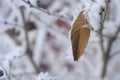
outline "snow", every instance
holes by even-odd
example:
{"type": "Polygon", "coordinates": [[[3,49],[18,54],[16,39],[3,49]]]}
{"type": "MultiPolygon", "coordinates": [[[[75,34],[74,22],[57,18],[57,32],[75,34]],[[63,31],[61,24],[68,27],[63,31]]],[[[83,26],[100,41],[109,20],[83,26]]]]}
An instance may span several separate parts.
{"type": "Polygon", "coordinates": [[[56,78],[51,76],[46,72],[47,73],[40,73],[38,76],[37,80],[58,80],[56,78]]]}
{"type": "MultiPolygon", "coordinates": [[[[32,8],[27,4],[21,0],[2,0],[4,1],[0,1],[0,70],[1,70],[5,73],[4,76],[0,77],[0,80],[9,80],[10,77],[11,79],[12,80],[75,80],[79,79],[84,80],[101,80],[100,74],[101,76],[103,62],[102,59],[102,52],[101,52],[98,32],[94,31],[99,31],[100,27],[99,28],[100,22],[100,15],[99,15],[101,7],[105,7],[105,3],[104,0],[73,0],[55,0],[49,1],[45,0],[45,2],[49,3],[47,10],[48,10],[48,13],[39,10],[34,8],[32,8]],[[74,62],[73,59],[71,43],[70,36],[70,31],[72,27],[72,25],[77,17],[77,15],[82,11],[84,11],[85,17],[88,21],[90,26],[95,30],[91,30],[90,37],[87,47],[83,55],[79,60],[78,62],[74,62]],[[23,27],[23,23],[21,14],[19,8],[19,7],[24,6],[25,6],[25,15],[26,21],[30,21],[34,23],[36,28],[28,31],[29,41],[30,47],[33,53],[32,59],[33,58],[35,64],[39,67],[41,73],[35,74],[35,70],[33,65],[25,51],[26,50],[26,46],[25,33],[23,27]],[[11,36],[6,31],[11,29],[15,28],[15,34],[11,36]],[[70,24],[66,26],[61,26],[60,27],[58,23],[55,23],[60,20],[65,23],[60,23],[63,24],[70,24]],[[16,44],[16,41],[20,43],[21,44],[16,44]],[[6,21],[8,24],[3,23],[6,21]],[[58,15],[54,15],[55,12],[58,15]],[[61,19],[60,16],[64,16],[61,19]],[[50,11],[51,14],[49,14],[50,11]]],[[[105,35],[104,38],[105,49],[107,49],[107,44],[110,37],[115,35],[114,34],[120,25],[120,19],[119,15],[120,11],[120,6],[119,4],[120,0],[111,0],[109,12],[108,20],[105,21],[104,25],[103,34],[105,35]]],[[[118,80],[120,79],[119,74],[120,76],[120,65],[119,61],[120,55],[117,55],[110,60],[108,64],[107,71],[107,76],[103,79],[106,80],[118,80]]],[[[115,52],[120,50],[119,41],[119,37],[114,43],[111,49],[111,53],[109,54],[114,54],[115,52]]],[[[33,5],[37,6],[36,1],[37,0],[30,0],[33,5]]]]}

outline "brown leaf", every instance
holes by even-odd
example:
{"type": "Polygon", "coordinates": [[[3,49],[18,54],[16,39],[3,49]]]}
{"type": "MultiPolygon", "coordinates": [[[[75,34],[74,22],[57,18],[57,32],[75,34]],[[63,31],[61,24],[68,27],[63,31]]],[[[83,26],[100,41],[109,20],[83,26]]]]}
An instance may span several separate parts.
{"type": "Polygon", "coordinates": [[[84,14],[83,16],[83,12],[81,12],[78,16],[73,25],[73,27],[71,33],[72,48],[73,52],[73,56],[75,61],[78,61],[79,57],[81,57],[86,47],[87,43],[89,39],[90,34],[90,30],[88,21],[86,20],[84,14]]]}

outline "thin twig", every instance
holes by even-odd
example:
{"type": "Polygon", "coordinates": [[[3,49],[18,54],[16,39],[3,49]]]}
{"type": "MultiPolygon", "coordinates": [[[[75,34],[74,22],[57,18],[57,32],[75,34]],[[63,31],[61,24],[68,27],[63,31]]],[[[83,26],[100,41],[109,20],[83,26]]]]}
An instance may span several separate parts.
{"type": "Polygon", "coordinates": [[[105,53],[104,49],[103,40],[103,35],[102,31],[103,33],[104,23],[107,17],[108,13],[108,8],[109,6],[108,5],[110,1],[109,0],[105,0],[106,4],[106,8],[104,9],[102,6],[100,13],[100,17],[101,15],[100,20],[100,29],[99,33],[100,37],[100,42],[101,48],[103,55],[105,53]],[[104,12],[105,10],[105,14],[104,12]]]}
{"type": "Polygon", "coordinates": [[[107,65],[109,61],[110,58],[111,60],[110,54],[112,46],[114,42],[117,38],[118,35],[120,31],[120,27],[119,26],[116,32],[113,37],[112,36],[109,42],[108,41],[108,46],[107,50],[105,54],[104,63],[102,75],[102,77],[105,77],[106,75],[107,65]]]}
{"type": "MultiPolygon", "coordinates": [[[[104,24],[103,17],[104,17],[103,14],[104,10],[105,9],[101,8],[100,15],[100,28],[99,32],[100,44],[102,53],[104,56],[105,51],[104,51],[103,38],[103,32],[102,34],[103,31],[103,27],[104,29],[103,24],[104,24]]],[[[104,58],[104,57],[103,56],[103,58],[104,58]]]]}
{"type": "Polygon", "coordinates": [[[56,14],[58,13],[53,13],[45,9],[34,6],[30,1],[28,1],[22,0],[32,8],[35,8],[36,9],[49,15],[50,15],[60,18],[67,19],[67,18],[61,15],[56,14]]]}
{"type": "MultiPolygon", "coordinates": [[[[108,15],[108,11],[109,5],[110,0],[105,0],[106,4],[105,13],[103,15],[104,9],[105,8],[101,8],[100,15],[101,15],[100,22],[101,22],[100,25],[100,29],[99,33],[100,39],[101,50],[104,56],[105,51],[104,50],[103,39],[103,35],[102,31],[103,33],[104,23],[108,15]]],[[[103,58],[104,58],[104,57],[103,56],[103,58]]]]}
{"type": "MultiPolygon", "coordinates": [[[[100,25],[100,29],[99,33],[100,43],[102,54],[103,63],[103,67],[101,75],[102,78],[105,77],[107,64],[106,65],[107,61],[106,57],[107,59],[106,55],[107,56],[105,53],[104,46],[103,37],[103,33],[104,23],[107,17],[108,13],[108,8],[109,6],[108,5],[110,1],[109,0],[105,0],[106,4],[106,5],[105,9],[103,8],[101,8],[100,15],[101,16],[100,21],[101,22],[100,25]],[[104,9],[105,10],[105,14],[104,11],[104,9]]],[[[110,46],[111,46],[111,44],[107,45],[110,46]]],[[[109,53],[109,50],[106,52],[109,53]]],[[[108,47],[108,49],[109,49],[109,48],[108,47]]]]}
{"type": "Polygon", "coordinates": [[[23,26],[24,24],[23,28],[24,27],[26,42],[26,53],[28,56],[35,69],[36,73],[39,73],[39,70],[37,66],[33,60],[32,57],[32,52],[30,48],[28,35],[27,26],[24,13],[24,7],[22,6],[21,5],[20,10],[23,21],[23,26]]]}
{"type": "Polygon", "coordinates": [[[103,22],[105,22],[106,18],[107,20],[108,14],[109,6],[110,0],[105,0],[106,6],[104,17],[103,22]]]}
{"type": "MultiPolygon", "coordinates": [[[[119,35],[120,31],[120,25],[116,32],[114,36],[113,37],[113,41],[116,40],[118,35],[119,35]]],[[[114,54],[110,55],[110,59],[120,53],[120,51],[115,52],[114,54]]]]}

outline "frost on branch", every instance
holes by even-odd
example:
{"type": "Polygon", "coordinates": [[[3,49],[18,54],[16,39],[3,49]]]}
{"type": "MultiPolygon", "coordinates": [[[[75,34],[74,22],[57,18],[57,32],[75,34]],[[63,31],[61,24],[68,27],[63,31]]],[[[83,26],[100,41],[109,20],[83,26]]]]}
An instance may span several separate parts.
{"type": "MultiPolygon", "coordinates": [[[[120,16],[119,18],[120,9],[119,0],[1,0],[0,3],[0,71],[1,69],[0,76],[1,74],[0,80],[39,80],[43,79],[48,80],[52,79],[53,80],[75,80],[79,79],[84,80],[99,80],[103,79],[114,80],[119,80],[120,68],[119,60],[120,54],[119,42],[120,33],[119,35],[120,29],[120,16]],[[84,17],[88,22],[90,26],[90,35],[88,43],[84,53],[78,61],[79,62],[75,62],[72,54],[71,42],[70,37],[70,33],[73,27],[71,27],[73,23],[78,16],[78,14],[84,10],[84,17]],[[22,12],[19,7],[23,7],[22,12]],[[3,76],[2,71],[4,74],[3,76]]],[[[80,31],[81,36],[80,37],[82,41],[85,37],[86,33],[80,31]]],[[[75,36],[79,34],[79,30],[75,35],[75,36]]]]}

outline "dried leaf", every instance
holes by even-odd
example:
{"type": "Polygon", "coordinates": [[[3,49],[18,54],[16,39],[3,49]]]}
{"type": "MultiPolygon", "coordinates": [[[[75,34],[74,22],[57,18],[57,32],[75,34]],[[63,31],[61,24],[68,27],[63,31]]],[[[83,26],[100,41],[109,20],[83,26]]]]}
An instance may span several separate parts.
{"type": "Polygon", "coordinates": [[[90,30],[88,21],[86,20],[84,14],[83,16],[83,12],[81,12],[78,16],[73,25],[73,28],[71,32],[71,38],[72,44],[73,56],[75,61],[78,61],[79,57],[81,57],[86,47],[87,43],[89,39],[90,34],[90,30]]]}

